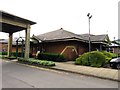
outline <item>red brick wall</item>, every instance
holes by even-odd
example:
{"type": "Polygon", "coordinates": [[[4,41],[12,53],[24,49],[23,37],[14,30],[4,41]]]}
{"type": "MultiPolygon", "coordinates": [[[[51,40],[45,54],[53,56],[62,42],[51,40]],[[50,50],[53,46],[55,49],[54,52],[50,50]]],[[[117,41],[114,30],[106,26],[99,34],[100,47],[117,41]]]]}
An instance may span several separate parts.
{"type": "Polygon", "coordinates": [[[8,46],[9,45],[5,44],[0,43],[0,52],[3,51],[7,52],[8,46]]]}
{"type": "Polygon", "coordinates": [[[83,53],[88,52],[88,44],[83,42],[78,42],[78,51],[79,55],[82,55],[83,53]]]}
{"type": "MultiPolygon", "coordinates": [[[[62,53],[65,57],[67,60],[73,60],[80,55],[81,55],[86,52],[88,52],[89,46],[89,44],[84,42],[76,41],[58,41],[60,42],[55,42],[43,43],[39,45],[39,48],[43,47],[44,51],[45,52],[50,53],[54,53],[61,54],[62,53]]],[[[32,54],[36,54],[37,52],[38,45],[36,44],[31,46],[31,50],[32,54]]],[[[91,46],[92,50],[96,50],[97,47],[99,50],[100,46],[99,44],[92,44],[91,46]]]]}
{"type": "MultiPolygon", "coordinates": [[[[12,52],[16,52],[16,46],[12,46],[12,52]]],[[[21,46],[18,46],[18,52],[21,52],[22,50],[21,46]]]]}
{"type": "Polygon", "coordinates": [[[76,58],[77,56],[82,54],[87,51],[87,47],[86,49],[87,45],[87,44],[82,42],[72,41],[63,41],[61,42],[57,42],[45,43],[44,46],[45,52],[52,53],[56,53],[60,54],[67,46],[71,46],[75,47],[75,48],[77,52],[77,54],[74,50],[74,48],[70,47],[72,48],[67,48],[64,52],[63,54],[67,60],[71,60],[76,58]]]}

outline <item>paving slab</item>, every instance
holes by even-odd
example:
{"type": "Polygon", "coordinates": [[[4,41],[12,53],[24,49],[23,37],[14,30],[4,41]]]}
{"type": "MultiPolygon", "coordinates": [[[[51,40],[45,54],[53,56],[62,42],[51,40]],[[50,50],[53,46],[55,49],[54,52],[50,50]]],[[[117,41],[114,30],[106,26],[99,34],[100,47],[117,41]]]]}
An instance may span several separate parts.
{"type": "Polygon", "coordinates": [[[52,69],[60,70],[63,71],[75,73],[80,74],[84,74],[85,75],[97,77],[107,79],[118,81],[120,81],[120,78],[118,78],[118,74],[119,76],[118,71],[120,71],[116,69],[104,68],[99,68],[87,66],[82,66],[76,65],[73,63],[63,63],[65,62],[60,63],[56,62],[56,66],[51,68],[52,69]]]}

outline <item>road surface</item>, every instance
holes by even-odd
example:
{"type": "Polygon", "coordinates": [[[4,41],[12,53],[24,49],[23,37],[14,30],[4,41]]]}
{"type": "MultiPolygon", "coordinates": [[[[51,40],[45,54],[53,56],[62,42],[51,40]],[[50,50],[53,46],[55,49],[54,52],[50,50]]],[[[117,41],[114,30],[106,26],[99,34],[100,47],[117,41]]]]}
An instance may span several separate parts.
{"type": "Polygon", "coordinates": [[[3,61],[2,64],[2,87],[5,88],[118,88],[118,82],[109,80],[101,79],[92,77],[84,76],[82,75],[69,73],[58,71],[42,68],[36,68],[23,65],[8,61],[3,61]]]}

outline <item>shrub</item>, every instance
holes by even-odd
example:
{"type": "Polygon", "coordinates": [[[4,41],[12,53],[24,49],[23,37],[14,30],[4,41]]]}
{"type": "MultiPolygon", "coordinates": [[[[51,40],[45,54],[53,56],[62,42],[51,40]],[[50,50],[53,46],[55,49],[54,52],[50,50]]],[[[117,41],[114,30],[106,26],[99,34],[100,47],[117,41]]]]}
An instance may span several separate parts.
{"type": "MultiPolygon", "coordinates": [[[[22,55],[22,53],[20,52],[18,52],[18,57],[21,57],[22,55]]],[[[15,56],[16,58],[16,52],[12,52],[12,56],[15,56]]],[[[24,52],[23,55],[24,57],[24,52]]]]}
{"type": "MultiPolygon", "coordinates": [[[[0,52],[0,55],[7,55],[7,52],[0,52]]],[[[16,57],[16,52],[12,52],[12,56],[16,57]]],[[[21,57],[22,53],[20,52],[18,52],[18,57],[21,57]]],[[[24,55],[24,54],[23,53],[23,55],[24,55]]]]}
{"type": "Polygon", "coordinates": [[[17,58],[14,56],[10,56],[12,57],[7,57],[7,59],[12,59],[10,60],[15,59],[17,58]]]}
{"type": "Polygon", "coordinates": [[[104,54],[101,52],[96,51],[92,51],[92,52],[85,53],[76,59],[75,64],[88,66],[99,67],[103,66],[105,62],[105,58],[106,59],[104,54]]]}
{"type": "Polygon", "coordinates": [[[22,62],[26,60],[24,58],[20,58],[19,56],[18,61],[18,62],[22,62]]]}
{"type": "Polygon", "coordinates": [[[82,55],[78,58],[76,59],[75,64],[85,65],[88,66],[89,65],[88,58],[88,53],[84,53],[84,55],[82,55]]]}
{"type": "Polygon", "coordinates": [[[107,55],[107,57],[112,59],[113,58],[117,58],[117,54],[108,52],[106,51],[101,51],[106,57],[107,55]]]}
{"type": "Polygon", "coordinates": [[[90,53],[90,64],[91,66],[100,67],[104,65],[105,63],[106,58],[105,57],[103,54],[103,53],[95,51],[94,51],[90,53]]]}
{"type": "Polygon", "coordinates": [[[18,58],[18,62],[23,63],[31,64],[34,65],[47,66],[55,66],[55,63],[51,61],[44,60],[40,60],[31,58],[30,59],[18,58]]]}
{"type": "Polygon", "coordinates": [[[0,52],[0,55],[7,55],[7,52],[0,52]]]}
{"type": "Polygon", "coordinates": [[[6,59],[7,57],[7,55],[0,55],[1,60],[2,59],[6,59]]]}
{"type": "Polygon", "coordinates": [[[65,60],[63,55],[57,54],[45,53],[39,53],[38,55],[38,59],[43,60],[56,61],[64,61],[65,60]]]}
{"type": "Polygon", "coordinates": [[[116,58],[118,56],[116,54],[104,51],[98,52],[100,51],[93,51],[91,52],[85,53],[76,59],[75,64],[84,65],[89,66],[102,67],[100,66],[106,67],[106,66],[112,58],[116,58]]]}
{"type": "Polygon", "coordinates": [[[116,58],[117,58],[117,54],[112,53],[105,51],[101,51],[105,56],[106,60],[105,58],[105,64],[108,64],[109,63],[111,59],[116,58]]]}

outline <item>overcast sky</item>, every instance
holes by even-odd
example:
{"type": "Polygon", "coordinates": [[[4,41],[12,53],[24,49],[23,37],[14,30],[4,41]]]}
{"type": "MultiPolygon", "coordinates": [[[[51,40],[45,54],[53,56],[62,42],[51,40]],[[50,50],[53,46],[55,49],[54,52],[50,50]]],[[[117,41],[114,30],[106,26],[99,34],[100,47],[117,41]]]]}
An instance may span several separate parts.
{"type": "MultiPolygon", "coordinates": [[[[66,30],[70,31],[77,34],[81,34],[88,33],[88,20],[87,13],[89,13],[94,16],[91,19],[91,34],[97,34],[95,35],[104,34],[108,34],[111,40],[113,40],[113,37],[116,37],[117,40],[118,36],[118,1],[120,0],[0,0],[0,9],[9,13],[11,13],[24,18],[37,22],[37,24],[32,26],[31,27],[31,37],[33,34],[36,35],[42,34],[44,33],[62,28],[66,30]]],[[[21,31],[23,32],[16,33],[13,35],[14,37],[25,36],[24,33],[26,31],[21,31]]],[[[8,35],[6,34],[0,33],[0,38],[7,38],[8,35]]]]}

